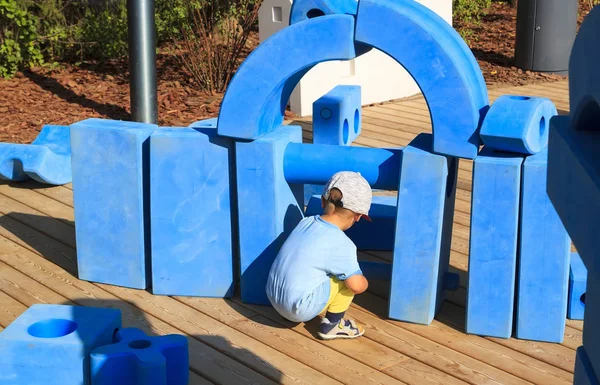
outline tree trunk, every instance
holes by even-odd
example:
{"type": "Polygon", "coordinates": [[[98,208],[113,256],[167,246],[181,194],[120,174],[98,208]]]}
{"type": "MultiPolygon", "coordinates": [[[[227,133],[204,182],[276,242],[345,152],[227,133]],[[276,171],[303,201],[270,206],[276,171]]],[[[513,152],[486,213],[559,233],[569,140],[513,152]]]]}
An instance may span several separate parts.
{"type": "Polygon", "coordinates": [[[518,0],[509,0],[510,7],[513,8],[517,8],[518,2],[518,0]]]}

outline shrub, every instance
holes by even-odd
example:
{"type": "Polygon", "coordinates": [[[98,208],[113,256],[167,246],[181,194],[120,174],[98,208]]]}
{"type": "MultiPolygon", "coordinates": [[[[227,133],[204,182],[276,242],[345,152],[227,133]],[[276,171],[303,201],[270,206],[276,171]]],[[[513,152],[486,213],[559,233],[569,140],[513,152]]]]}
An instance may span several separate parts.
{"type": "Polygon", "coordinates": [[[473,31],[469,27],[470,24],[479,25],[482,16],[485,16],[487,9],[491,6],[492,0],[453,0],[453,19],[462,23],[467,24],[458,30],[461,36],[466,40],[473,35],[473,31]]]}

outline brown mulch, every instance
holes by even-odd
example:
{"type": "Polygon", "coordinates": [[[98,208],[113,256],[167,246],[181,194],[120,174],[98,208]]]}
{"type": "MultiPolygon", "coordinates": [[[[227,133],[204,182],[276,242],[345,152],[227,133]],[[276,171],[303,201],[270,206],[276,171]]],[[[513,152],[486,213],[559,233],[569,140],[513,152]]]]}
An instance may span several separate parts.
{"type": "MultiPolygon", "coordinates": [[[[59,70],[37,69],[21,73],[11,80],[0,79],[0,142],[29,143],[35,138],[44,124],[70,124],[91,117],[126,120],[130,119],[129,75],[126,62],[113,62],[106,64],[85,63],[79,66],[65,65],[59,70]]],[[[470,28],[475,32],[467,39],[480,65],[487,84],[491,86],[528,84],[556,80],[557,76],[522,71],[514,66],[513,62],[516,19],[516,10],[503,3],[494,3],[481,26],[454,23],[455,29],[470,28]]],[[[163,126],[187,126],[196,120],[217,116],[222,95],[210,96],[197,91],[190,79],[173,57],[166,54],[158,54],[158,87],[159,124],[163,126]]],[[[580,21],[589,10],[589,0],[581,0],[580,21]]],[[[250,38],[250,50],[257,45],[257,37],[255,33],[250,38]]]]}

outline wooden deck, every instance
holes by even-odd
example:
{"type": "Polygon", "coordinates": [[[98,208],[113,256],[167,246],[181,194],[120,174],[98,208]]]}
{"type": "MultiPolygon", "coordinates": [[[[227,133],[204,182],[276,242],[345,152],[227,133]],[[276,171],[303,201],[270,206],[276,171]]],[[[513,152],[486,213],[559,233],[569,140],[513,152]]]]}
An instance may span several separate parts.
{"type": "MultiPolygon", "coordinates": [[[[365,337],[352,341],[323,342],[313,337],[317,323],[291,325],[269,308],[246,305],[237,300],[155,296],[143,291],[77,280],[72,190],[70,185],[50,188],[33,183],[0,184],[0,331],[34,303],[72,304],[118,308],[122,310],[125,326],[137,327],[154,334],[178,333],[189,336],[191,384],[372,384],[572,384],[575,350],[581,344],[582,322],[567,321],[564,344],[552,344],[512,339],[485,338],[464,334],[465,302],[467,277],[471,178],[472,162],[461,161],[451,257],[452,270],[461,273],[461,289],[452,293],[431,325],[425,326],[387,320],[386,284],[372,282],[370,291],[358,297],[348,314],[367,327],[365,337]]],[[[409,99],[363,109],[363,132],[355,145],[375,147],[404,146],[417,134],[431,130],[428,110],[422,98],[409,99]]],[[[506,93],[549,96],[563,113],[568,111],[568,82],[563,81],[541,85],[490,90],[491,99],[506,93]]],[[[360,258],[372,260],[390,260],[390,253],[362,253],[360,258]]],[[[304,123],[306,140],[311,137],[309,124],[304,123]]]]}

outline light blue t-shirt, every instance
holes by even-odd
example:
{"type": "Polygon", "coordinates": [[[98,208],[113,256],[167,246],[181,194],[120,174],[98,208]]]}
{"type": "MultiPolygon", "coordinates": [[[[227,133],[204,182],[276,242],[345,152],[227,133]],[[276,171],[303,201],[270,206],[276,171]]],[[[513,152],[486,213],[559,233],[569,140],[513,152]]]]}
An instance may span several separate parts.
{"type": "Polygon", "coordinates": [[[283,245],[271,268],[266,287],[266,293],[273,307],[283,316],[292,322],[305,322],[317,316],[327,304],[330,293],[330,276],[334,276],[341,280],[345,280],[354,274],[362,274],[357,259],[357,248],[342,230],[318,216],[305,217],[292,232],[283,245]]]}

